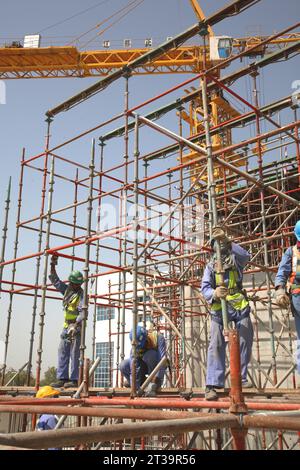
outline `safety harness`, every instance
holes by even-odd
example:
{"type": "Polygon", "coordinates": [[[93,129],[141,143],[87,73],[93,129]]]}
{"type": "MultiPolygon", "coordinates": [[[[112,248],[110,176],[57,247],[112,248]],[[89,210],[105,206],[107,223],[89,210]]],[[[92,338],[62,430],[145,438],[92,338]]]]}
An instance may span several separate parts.
{"type": "Polygon", "coordinates": [[[300,253],[297,247],[297,245],[295,245],[292,250],[292,270],[291,274],[289,278],[290,286],[290,293],[293,294],[299,294],[300,292],[300,253]]]}
{"type": "MultiPolygon", "coordinates": [[[[229,271],[228,287],[228,294],[226,297],[226,301],[236,310],[242,310],[247,307],[249,303],[242,291],[242,287],[238,280],[238,273],[236,268],[232,267],[229,271]]],[[[211,307],[212,310],[215,311],[221,310],[221,301],[214,301],[211,307]]],[[[216,287],[221,286],[221,275],[216,273],[215,274],[215,281],[216,287]]]]}

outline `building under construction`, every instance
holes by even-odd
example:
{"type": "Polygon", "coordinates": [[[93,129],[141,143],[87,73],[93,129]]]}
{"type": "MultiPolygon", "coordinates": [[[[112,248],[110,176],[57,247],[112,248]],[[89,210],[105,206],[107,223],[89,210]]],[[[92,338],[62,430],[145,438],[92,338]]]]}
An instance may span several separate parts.
{"type": "MultiPolygon", "coordinates": [[[[129,450],[227,450],[258,449],[297,450],[300,444],[300,391],[297,387],[296,356],[296,331],[291,311],[278,308],[274,295],[274,277],[285,249],[295,244],[294,227],[299,218],[300,191],[299,98],[296,92],[264,105],[260,103],[259,77],[275,62],[281,74],[286,62],[300,52],[299,22],[271,36],[243,40],[212,36],[213,26],[256,5],[257,0],[235,0],[205,19],[198,9],[199,22],[157,47],[129,54],[104,51],[106,58],[96,57],[94,68],[85,67],[86,74],[105,76],[88,88],[46,112],[46,145],[34,155],[21,156],[15,239],[12,254],[7,251],[7,223],[11,204],[9,187],[5,208],[1,265],[1,291],[8,304],[0,402],[1,420],[7,419],[6,433],[0,434],[0,445],[4,448],[42,448],[58,446],[66,448],[129,450]],[[254,337],[248,380],[254,387],[242,390],[238,332],[230,322],[224,326],[228,342],[226,382],[217,401],[206,401],[204,397],[207,353],[210,336],[210,309],[200,290],[203,271],[210,256],[212,229],[221,225],[231,238],[252,254],[244,275],[244,284],[250,303],[254,337]],[[84,274],[84,319],[81,333],[79,390],[61,390],[60,398],[39,400],[34,396],[40,385],[44,351],[52,305],[62,300],[49,281],[50,260],[53,254],[69,269],[80,269],[84,274]],[[141,397],[134,380],[130,389],[125,388],[118,366],[128,353],[130,329],[150,318],[166,338],[168,366],[162,388],[156,398],[141,397]],[[119,114],[54,146],[52,126],[56,117],[107,89],[116,81],[125,91],[119,114]],[[17,387],[5,382],[5,373],[11,353],[10,342],[14,335],[11,323],[16,300],[25,296],[32,308],[25,313],[31,327],[24,359],[28,386],[17,387]],[[132,75],[150,73],[192,73],[190,78],[131,108],[129,99],[132,75]],[[61,416],[56,429],[39,433],[34,432],[37,416],[46,412],[61,416]],[[32,249],[30,253],[19,252],[23,235],[32,234],[32,249]],[[248,98],[237,92],[235,85],[244,82],[250,87],[248,98]],[[188,40],[200,35],[201,46],[185,45],[188,40]],[[177,96],[166,105],[161,105],[160,100],[172,93],[177,96]],[[71,158],[77,148],[83,159],[79,163],[71,158]],[[27,196],[36,191],[34,208],[27,196]],[[240,66],[244,57],[252,58],[248,65],[240,66]],[[112,156],[118,155],[118,163],[111,166],[112,156]],[[145,106],[152,106],[152,112],[143,113],[145,106]],[[35,387],[29,385],[32,374],[36,381],[35,387]],[[87,346],[92,349],[87,358],[87,346]]],[[[42,77],[49,73],[56,77],[80,73],[69,61],[76,62],[75,56],[61,50],[59,65],[54,65],[55,48],[48,52],[35,49],[30,56],[19,48],[0,49],[0,78],[42,77]]]]}

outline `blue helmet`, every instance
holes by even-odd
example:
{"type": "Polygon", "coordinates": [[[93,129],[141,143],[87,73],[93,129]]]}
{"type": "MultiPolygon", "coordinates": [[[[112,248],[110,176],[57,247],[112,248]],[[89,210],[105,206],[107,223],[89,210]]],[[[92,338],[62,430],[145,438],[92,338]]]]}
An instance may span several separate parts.
{"type": "Polygon", "coordinates": [[[295,235],[298,241],[300,241],[300,219],[296,224],[294,230],[295,235]]]}
{"type": "MultiPolygon", "coordinates": [[[[137,324],[136,335],[137,343],[137,347],[138,349],[142,349],[145,347],[147,338],[147,332],[144,326],[138,325],[137,324]]],[[[130,338],[131,343],[132,341],[133,333],[133,329],[131,329],[129,336],[130,338]]]]}

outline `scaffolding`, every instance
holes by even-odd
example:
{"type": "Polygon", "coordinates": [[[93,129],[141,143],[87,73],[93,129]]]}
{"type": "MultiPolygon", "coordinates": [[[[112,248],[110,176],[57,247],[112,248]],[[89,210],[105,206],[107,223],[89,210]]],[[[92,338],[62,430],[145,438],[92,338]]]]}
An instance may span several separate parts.
{"type": "MultiPolygon", "coordinates": [[[[130,77],[133,69],[154,59],[163,49],[150,51],[132,65],[110,75],[76,96],[47,112],[47,128],[44,151],[29,157],[22,151],[15,239],[12,258],[7,260],[6,249],[11,182],[6,202],[1,259],[1,291],[8,299],[5,342],[5,361],[2,372],[0,411],[25,416],[15,429],[27,432],[0,435],[0,445],[33,448],[53,446],[123,449],[292,449],[299,446],[300,397],[296,387],[294,352],[295,334],[290,312],[280,311],[273,298],[273,278],[284,250],[293,243],[293,227],[298,218],[299,203],[300,161],[298,105],[293,96],[281,97],[276,101],[263,106],[259,102],[258,76],[264,67],[295,55],[300,49],[299,41],[225,76],[220,75],[221,68],[243,58],[243,51],[219,64],[206,67],[204,54],[203,70],[192,78],[134,107],[130,107],[130,77]],[[226,301],[222,306],[225,333],[229,338],[230,349],[226,387],[219,401],[209,403],[203,399],[203,391],[209,333],[209,309],[199,289],[204,267],[211,250],[209,242],[213,227],[219,224],[225,226],[231,237],[251,252],[251,259],[245,272],[245,285],[251,304],[251,315],[255,334],[249,378],[255,387],[244,394],[241,387],[238,333],[226,322],[226,301]],[[48,281],[49,259],[54,253],[70,267],[80,266],[84,274],[84,319],[81,333],[79,394],[41,401],[28,396],[40,387],[44,342],[50,310],[50,301],[62,301],[48,281]],[[133,357],[136,358],[136,323],[151,318],[167,338],[169,369],[165,386],[157,399],[138,398],[134,376],[131,391],[125,389],[118,370],[127,341],[126,316],[128,310],[132,311],[133,337],[133,357]],[[57,145],[51,145],[55,115],[77,105],[121,77],[124,81],[124,111],[57,145]],[[27,386],[17,388],[5,383],[5,373],[10,353],[11,325],[15,300],[20,296],[32,299],[32,312],[27,363],[27,386]],[[106,390],[88,386],[96,366],[96,326],[97,306],[114,306],[117,311],[117,333],[109,331],[109,342],[116,334],[117,358],[110,365],[110,385],[106,390]],[[29,414],[38,414],[46,411],[64,416],[78,416],[77,427],[44,432],[42,440],[25,417],[29,414]],[[192,83],[197,87],[184,96],[147,114],[143,114],[143,108],[192,83]],[[253,99],[249,101],[234,90],[234,83],[245,77],[251,80],[253,99]],[[23,235],[28,232],[37,239],[31,253],[19,253],[23,235]],[[41,193],[39,207],[33,207],[27,188],[34,182],[41,193]],[[70,155],[84,150],[90,141],[90,158],[76,162],[70,155]],[[107,292],[99,294],[99,284],[110,274],[116,274],[116,283],[109,282],[107,292]],[[86,343],[92,345],[92,370],[85,356],[86,343]],[[30,387],[35,346],[36,350],[35,388],[30,387]],[[119,163],[111,166],[110,155],[121,155],[119,163]],[[86,334],[86,322],[92,323],[92,337],[86,334]],[[162,125],[156,121],[163,116],[170,124],[162,125]],[[28,275],[34,262],[36,276],[28,275]],[[120,420],[133,420],[138,422],[120,424],[120,420]],[[112,370],[117,370],[114,384],[112,370]]],[[[163,51],[176,47],[195,34],[201,34],[205,51],[208,27],[254,2],[235,1],[223,10],[164,44],[163,51]]],[[[266,39],[265,44],[296,28],[296,24],[266,39]]],[[[252,46],[253,54],[262,43],[252,46]]]]}

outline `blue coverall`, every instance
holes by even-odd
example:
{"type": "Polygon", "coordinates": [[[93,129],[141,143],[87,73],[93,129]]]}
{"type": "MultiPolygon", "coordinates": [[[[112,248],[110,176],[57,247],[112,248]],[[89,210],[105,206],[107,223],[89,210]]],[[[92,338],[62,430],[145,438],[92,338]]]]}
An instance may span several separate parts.
{"type": "MultiPolygon", "coordinates": [[[[164,336],[162,334],[158,334],[157,350],[155,349],[148,349],[144,351],[142,357],[138,357],[136,367],[136,385],[138,389],[141,386],[145,379],[146,374],[150,375],[153,370],[159,362],[166,354],[166,344],[164,336]]],[[[130,385],[131,383],[131,373],[133,357],[132,356],[132,349],[130,353],[130,358],[126,359],[122,361],[119,367],[121,372],[130,385]]],[[[162,382],[164,377],[165,371],[165,366],[160,368],[158,372],[156,377],[162,382]]]]}
{"type": "MultiPolygon", "coordinates": [[[[285,252],[279,265],[278,271],[275,280],[275,288],[281,286],[285,288],[287,282],[292,272],[292,264],[293,248],[289,247],[285,252]]],[[[294,315],[296,331],[297,335],[297,351],[296,355],[297,369],[298,374],[300,374],[300,294],[291,294],[292,311],[294,315]]],[[[296,284],[300,283],[300,279],[296,284]]]]}
{"type": "MultiPolygon", "coordinates": [[[[223,388],[225,381],[225,354],[226,344],[224,339],[223,330],[222,309],[215,311],[211,309],[211,329],[210,333],[211,337],[207,357],[207,368],[206,385],[218,388],[223,388]]],[[[242,382],[247,382],[247,368],[250,360],[253,340],[253,329],[249,314],[250,314],[250,309],[249,305],[245,308],[241,310],[234,309],[231,304],[227,301],[228,320],[234,322],[239,332],[240,340],[242,382]]],[[[215,287],[216,289],[215,273],[212,260],[206,266],[202,280],[201,291],[208,303],[212,305],[215,301],[213,297],[215,287]]],[[[250,258],[249,252],[233,242],[231,251],[234,259],[234,264],[237,270],[238,276],[238,283],[242,286],[243,274],[243,270],[250,258]]],[[[229,269],[224,272],[224,284],[228,288],[229,274],[229,269]]]]}
{"type": "MultiPolygon", "coordinates": [[[[37,431],[44,431],[56,429],[55,428],[58,422],[58,417],[54,415],[48,414],[44,414],[42,415],[41,415],[37,422],[36,427],[37,431]]],[[[59,448],[50,448],[46,450],[59,450],[59,448]]]]}
{"type": "MultiPolygon", "coordinates": [[[[81,336],[79,331],[72,342],[66,337],[68,328],[63,328],[61,335],[61,339],[58,351],[58,356],[57,379],[65,381],[78,381],[79,369],[80,346],[81,336]],[[69,374],[69,362],[71,362],[70,373],[70,377],[69,374]]],[[[61,281],[57,275],[58,274],[50,274],[49,278],[56,290],[64,295],[68,285],[61,281]]],[[[80,301],[77,308],[78,314],[76,322],[80,324],[84,317],[82,308],[83,298],[83,292],[81,289],[81,294],[80,301]]]]}

